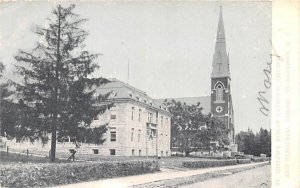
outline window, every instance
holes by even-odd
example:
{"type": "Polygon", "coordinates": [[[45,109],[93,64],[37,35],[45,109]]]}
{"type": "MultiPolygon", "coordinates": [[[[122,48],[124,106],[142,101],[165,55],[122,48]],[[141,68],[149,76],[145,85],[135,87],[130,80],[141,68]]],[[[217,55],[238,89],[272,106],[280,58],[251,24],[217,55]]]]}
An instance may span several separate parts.
{"type": "Polygon", "coordinates": [[[218,63],[218,72],[221,72],[221,68],[222,64],[220,63],[218,63]]]}
{"type": "Polygon", "coordinates": [[[63,140],[63,142],[69,142],[69,137],[64,137],[63,140]]]}
{"type": "Polygon", "coordinates": [[[116,105],[114,103],[114,106],[113,104],[109,110],[112,111],[116,111],[116,105]]]}
{"type": "Polygon", "coordinates": [[[134,154],[135,150],[133,148],[132,151],[132,156],[136,155],[134,154]]]}
{"type": "Polygon", "coordinates": [[[216,101],[223,101],[223,89],[217,89],[216,92],[216,101]]]}
{"type": "Polygon", "coordinates": [[[110,97],[116,97],[117,95],[118,94],[114,91],[111,91],[109,98],[110,97]]]}
{"type": "Polygon", "coordinates": [[[112,114],[111,116],[111,120],[116,120],[116,114],[112,114]]]}
{"type": "Polygon", "coordinates": [[[138,135],[138,142],[140,142],[141,132],[141,130],[139,128],[138,135]]]}
{"type": "Polygon", "coordinates": [[[94,120],[99,120],[99,115],[96,115],[94,118],[94,120]]]}
{"type": "Polygon", "coordinates": [[[93,153],[95,154],[99,154],[99,150],[97,149],[93,149],[93,153]]]}
{"type": "Polygon", "coordinates": [[[134,128],[132,128],[131,133],[131,141],[133,141],[134,132],[134,128]]]}
{"type": "Polygon", "coordinates": [[[109,149],[110,151],[110,155],[115,155],[116,153],[115,149],[109,149]]]}
{"type": "Polygon", "coordinates": [[[74,137],[70,137],[70,142],[75,142],[76,140],[76,138],[74,137]]]}
{"type": "Polygon", "coordinates": [[[161,125],[163,125],[163,116],[161,116],[161,125]]]}
{"type": "Polygon", "coordinates": [[[129,92],[127,93],[129,93],[129,97],[132,98],[133,98],[133,93],[129,92]]]}
{"type": "Polygon", "coordinates": [[[216,101],[223,101],[224,100],[223,96],[224,86],[221,82],[217,82],[215,86],[216,94],[216,101]]]}
{"type": "Polygon", "coordinates": [[[141,121],[142,111],[142,109],[139,109],[139,114],[138,118],[139,122],[141,121]]]}
{"type": "Polygon", "coordinates": [[[135,107],[132,107],[131,120],[134,120],[134,115],[135,107]]]}
{"type": "Polygon", "coordinates": [[[113,142],[116,141],[116,131],[114,130],[112,131],[110,131],[110,136],[111,136],[110,140],[113,142]]]}
{"type": "Polygon", "coordinates": [[[156,137],[156,133],[157,133],[155,129],[151,129],[151,135],[154,137],[156,137]]]}
{"type": "Polygon", "coordinates": [[[139,95],[135,97],[137,98],[136,99],[139,101],[141,100],[139,99],[141,99],[139,95]]]}
{"type": "Polygon", "coordinates": [[[139,150],[139,156],[141,156],[142,150],[139,150]]]}
{"type": "Polygon", "coordinates": [[[153,113],[148,113],[148,122],[150,122],[151,123],[153,119],[153,113]]]}

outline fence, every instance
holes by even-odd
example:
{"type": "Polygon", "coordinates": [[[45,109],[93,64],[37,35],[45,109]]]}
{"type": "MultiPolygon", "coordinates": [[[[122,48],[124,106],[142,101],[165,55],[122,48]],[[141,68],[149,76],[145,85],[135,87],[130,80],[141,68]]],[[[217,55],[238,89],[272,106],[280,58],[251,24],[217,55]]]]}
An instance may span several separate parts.
{"type": "Polygon", "coordinates": [[[23,152],[10,151],[12,150],[7,145],[6,149],[2,150],[0,150],[0,159],[3,163],[3,161],[8,162],[12,161],[25,162],[32,162],[30,161],[39,162],[44,162],[48,161],[48,156],[46,155],[39,155],[31,153],[30,153],[29,149],[23,150],[23,152]]]}

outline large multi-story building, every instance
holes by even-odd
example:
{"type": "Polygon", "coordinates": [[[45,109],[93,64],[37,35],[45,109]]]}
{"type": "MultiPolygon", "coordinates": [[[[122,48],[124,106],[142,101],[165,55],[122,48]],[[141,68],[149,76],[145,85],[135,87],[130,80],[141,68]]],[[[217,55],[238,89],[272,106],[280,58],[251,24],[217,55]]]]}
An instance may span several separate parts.
{"type": "Polygon", "coordinates": [[[99,148],[99,153],[106,155],[138,156],[170,156],[170,143],[171,121],[171,115],[163,104],[157,100],[151,98],[144,92],[116,79],[112,79],[110,83],[100,87],[96,90],[101,94],[112,92],[107,101],[113,103],[113,107],[108,110],[94,119],[92,126],[96,126],[108,123],[108,130],[104,136],[106,140],[99,148]]]}
{"type": "MultiPolygon", "coordinates": [[[[102,125],[107,125],[107,130],[102,137],[106,141],[100,145],[95,144],[79,143],[80,147],[76,148],[74,143],[75,139],[68,137],[57,140],[57,152],[68,152],[77,149],[78,153],[87,154],[109,155],[124,156],[170,156],[171,154],[170,148],[171,120],[171,114],[163,104],[157,100],[151,98],[145,92],[138,89],[116,79],[112,79],[109,83],[103,85],[96,89],[96,94],[105,94],[110,93],[110,95],[104,103],[114,104],[113,106],[102,114],[95,117],[90,127],[98,127],[102,125]]],[[[31,151],[38,150],[48,152],[50,149],[50,141],[45,145],[38,141],[31,143],[28,142],[18,143],[15,140],[7,141],[7,143],[10,148],[21,149],[28,149],[31,151]]]]}

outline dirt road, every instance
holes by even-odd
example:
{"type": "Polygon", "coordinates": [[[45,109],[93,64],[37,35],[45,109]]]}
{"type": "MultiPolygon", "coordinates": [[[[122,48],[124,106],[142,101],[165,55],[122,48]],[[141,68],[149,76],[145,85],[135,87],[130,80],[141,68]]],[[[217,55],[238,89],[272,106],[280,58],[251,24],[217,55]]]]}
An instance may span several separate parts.
{"type": "Polygon", "coordinates": [[[184,188],[200,188],[198,187],[205,188],[270,188],[271,186],[271,167],[272,166],[268,165],[266,166],[260,167],[253,169],[234,174],[218,178],[216,178],[201,182],[181,187],[184,188]]]}

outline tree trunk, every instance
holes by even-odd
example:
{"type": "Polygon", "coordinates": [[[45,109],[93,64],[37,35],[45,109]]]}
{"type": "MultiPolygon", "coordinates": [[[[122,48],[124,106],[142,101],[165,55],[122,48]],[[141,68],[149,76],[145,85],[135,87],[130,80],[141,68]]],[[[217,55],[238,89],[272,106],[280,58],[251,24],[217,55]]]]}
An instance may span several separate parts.
{"type": "Polygon", "coordinates": [[[189,157],[191,152],[192,151],[185,151],[186,157],[189,157]]]}
{"type": "Polygon", "coordinates": [[[55,161],[56,157],[56,140],[57,124],[56,126],[57,120],[57,114],[58,113],[54,114],[53,119],[54,117],[54,122],[52,126],[52,130],[51,133],[52,131],[51,135],[52,133],[51,138],[51,146],[50,161],[53,162],[55,161]]]}
{"type": "Polygon", "coordinates": [[[50,161],[53,162],[54,162],[56,157],[55,158],[56,152],[56,125],[54,125],[52,129],[51,142],[51,148],[50,161]]]}
{"type": "Polygon", "coordinates": [[[56,141],[57,123],[57,116],[58,116],[57,112],[58,108],[57,109],[58,103],[58,85],[57,85],[59,81],[59,66],[61,58],[60,55],[60,46],[61,24],[61,20],[60,15],[61,11],[61,7],[59,4],[58,9],[58,25],[57,44],[57,51],[56,70],[56,82],[54,94],[55,104],[56,102],[55,107],[53,115],[52,133],[51,138],[51,152],[50,161],[55,161],[56,147],[56,141]]]}

